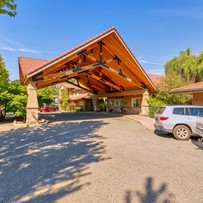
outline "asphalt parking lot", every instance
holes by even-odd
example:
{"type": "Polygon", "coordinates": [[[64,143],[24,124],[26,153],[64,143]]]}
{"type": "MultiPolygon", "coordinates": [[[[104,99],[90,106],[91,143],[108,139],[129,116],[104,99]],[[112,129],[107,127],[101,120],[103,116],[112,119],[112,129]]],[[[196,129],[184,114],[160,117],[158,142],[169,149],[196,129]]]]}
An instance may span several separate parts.
{"type": "Polygon", "coordinates": [[[141,124],[133,120],[120,115],[76,113],[59,113],[53,114],[49,113],[40,115],[51,122],[37,128],[25,128],[0,130],[0,202],[49,202],[92,203],[96,202],[107,203],[137,203],[182,202],[186,203],[197,202],[203,202],[203,144],[194,139],[184,142],[175,140],[172,136],[163,134],[157,134],[144,128],[141,124]]]}

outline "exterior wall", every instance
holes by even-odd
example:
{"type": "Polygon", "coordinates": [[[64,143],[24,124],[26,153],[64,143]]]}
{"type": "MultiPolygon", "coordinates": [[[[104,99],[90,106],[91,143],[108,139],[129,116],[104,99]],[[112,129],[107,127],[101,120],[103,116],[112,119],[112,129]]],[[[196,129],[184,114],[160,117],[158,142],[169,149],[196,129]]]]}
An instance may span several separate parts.
{"type": "MultiPolygon", "coordinates": [[[[62,92],[65,88],[68,89],[69,98],[71,101],[70,100],[70,105],[68,107],[68,111],[75,111],[77,109],[81,109],[83,111],[92,111],[93,109],[92,99],[85,98],[83,97],[87,96],[88,91],[82,89],[75,87],[77,88],[67,88],[62,85],[59,91],[59,98],[61,98],[61,94],[62,92]],[[84,98],[77,98],[81,96],[84,98]]],[[[61,105],[60,108],[61,110],[61,105]]]]}
{"type": "Polygon", "coordinates": [[[82,111],[93,111],[93,109],[92,100],[90,99],[79,99],[81,100],[72,101],[72,103],[75,103],[75,106],[81,108],[82,111]]]}
{"type": "Polygon", "coordinates": [[[203,92],[199,93],[194,93],[193,96],[192,104],[195,105],[203,105],[203,92]]]}
{"type": "Polygon", "coordinates": [[[135,95],[137,96],[129,95],[131,96],[126,96],[114,97],[108,98],[108,104],[107,111],[112,112],[120,112],[134,114],[140,114],[141,110],[141,107],[142,95],[135,95]],[[137,99],[138,103],[138,106],[134,107],[133,108],[132,99],[137,99]]]}

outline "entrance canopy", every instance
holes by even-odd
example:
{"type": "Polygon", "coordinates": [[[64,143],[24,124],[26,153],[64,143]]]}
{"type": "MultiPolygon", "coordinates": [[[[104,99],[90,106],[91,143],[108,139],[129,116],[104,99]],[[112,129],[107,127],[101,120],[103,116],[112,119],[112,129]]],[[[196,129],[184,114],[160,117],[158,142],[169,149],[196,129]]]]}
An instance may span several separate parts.
{"type": "Polygon", "coordinates": [[[71,83],[70,79],[75,78],[78,82],[78,86],[95,94],[102,93],[122,92],[134,89],[141,90],[147,89],[152,93],[156,92],[154,85],[124,41],[116,29],[113,27],[96,36],[66,52],[50,60],[46,60],[23,57],[18,58],[20,77],[21,82],[27,85],[32,82],[35,82],[38,89],[64,82],[68,82],[71,83]]]}

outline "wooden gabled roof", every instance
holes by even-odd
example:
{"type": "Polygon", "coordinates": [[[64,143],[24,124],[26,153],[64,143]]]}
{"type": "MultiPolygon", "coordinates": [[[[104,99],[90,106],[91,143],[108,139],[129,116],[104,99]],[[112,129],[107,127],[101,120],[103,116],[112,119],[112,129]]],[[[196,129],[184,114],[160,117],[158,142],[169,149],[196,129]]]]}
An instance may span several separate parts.
{"type": "Polygon", "coordinates": [[[98,92],[109,93],[119,91],[123,91],[134,88],[137,89],[147,89],[151,92],[156,92],[155,87],[151,80],[146,73],[137,60],[115,28],[113,27],[90,39],[76,47],[48,61],[43,60],[35,66],[29,66],[22,57],[19,57],[20,80],[24,83],[28,83],[32,81],[35,81],[38,88],[46,87],[55,84],[65,82],[74,77],[79,82],[78,85],[82,84],[91,92],[97,94],[98,92]]]}

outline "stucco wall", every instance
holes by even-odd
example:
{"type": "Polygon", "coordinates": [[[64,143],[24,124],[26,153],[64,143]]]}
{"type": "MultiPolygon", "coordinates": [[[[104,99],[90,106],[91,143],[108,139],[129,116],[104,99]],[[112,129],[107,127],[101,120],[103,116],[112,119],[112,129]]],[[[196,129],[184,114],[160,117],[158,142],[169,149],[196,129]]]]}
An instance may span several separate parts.
{"type": "Polygon", "coordinates": [[[197,93],[193,94],[193,98],[192,103],[194,105],[203,105],[203,92],[201,93],[197,93]]]}
{"type": "Polygon", "coordinates": [[[139,114],[141,110],[141,105],[142,95],[137,95],[135,96],[127,96],[117,97],[113,97],[109,98],[108,103],[108,111],[118,112],[122,112],[123,111],[127,113],[139,114]],[[137,98],[138,100],[138,107],[132,107],[132,98],[137,98]],[[112,107],[109,103],[110,99],[111,100],[113,104],[112,107]],[[116,101],[117,99],[119,104],[116,105],[116,101]],[[122,105],[120,104],[120,100],[122,100],[122,105]]]}

